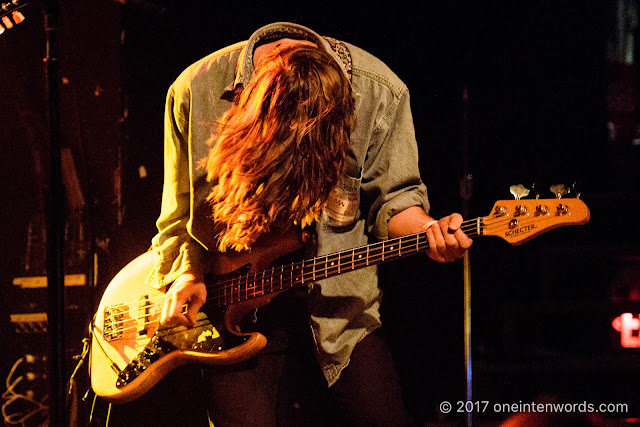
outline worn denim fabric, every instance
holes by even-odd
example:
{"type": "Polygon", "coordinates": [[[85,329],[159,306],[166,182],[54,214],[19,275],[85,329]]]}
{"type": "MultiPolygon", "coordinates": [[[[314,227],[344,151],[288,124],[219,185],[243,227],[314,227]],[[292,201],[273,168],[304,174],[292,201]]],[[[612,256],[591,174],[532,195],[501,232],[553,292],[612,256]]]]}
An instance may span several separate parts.
{"type": "MultiPolygon", "coordinates": [[[[219,119],[231,106],[229,91],[253,77],[253,50],[259,41],[285,37],[309,39],[333,56],[350,78],[355,100],[357,124],[352,136],[346,175],[334,191],[318,226],[318,256],[364,245],[388,238],[388,221],[395,214],[411,206],[421,206],[428,212],[429,207],[426,189],[419,176],[418,153],[407,87],[382,61],[356,46],[322,37],[308,28],[293,23],[274,23],[259,29],[249,39],[217,51],[189,66],[174,82],[167,93],[165,117],[165,172],[161,213],[157,221],[158,233],[152,241],[152,248],[161,256],[147,282],[158,289],[169,284],[185,271],[200,268],[206,250],[216,246],[209,217],[210,208],[205,201],[211,185],[206,181],[206,170],[198,164],[207,156],[213,132],[219,119]]],[[[348,362],[354,346],[370,332],[380,326],[379,310],[381,293],[378,287],[376,267],[367,267],[309,285],[309,318],[317,349],[317,356],[330,386],[335,382],[348,362]]]]}

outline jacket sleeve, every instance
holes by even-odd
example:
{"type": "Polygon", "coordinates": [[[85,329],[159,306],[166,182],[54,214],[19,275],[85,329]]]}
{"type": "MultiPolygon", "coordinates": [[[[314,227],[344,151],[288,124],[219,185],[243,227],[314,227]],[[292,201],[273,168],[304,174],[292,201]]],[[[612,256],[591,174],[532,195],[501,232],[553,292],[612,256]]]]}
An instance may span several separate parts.
{"type": "Polygon", "coordinates": [[[367,192],[372,203],[367,220],[368,231],[379,240],[388,239],[388,223],[390,218],[396,214],[412,206],[421,206],[428,214],[429,206],[426,187],[421,180],[418,162],[418,151],[410,105],[410,100],[408,88],[403,85],[398,95],[384,114],[373,134],[363,172],[362,190],[367,192]]]}
{"type": "Polygon", "coordinates": [[[155,288],[161,288],[169,284],[186,271],[200,271],[203,249],[190,235],[188,231],[191,215],[191,166],[189,151],[189,93],[187,89],[179,90],[175,82],[168,91],[165,110],[164,173],[161,212],[156,223],[158,232],[152,240],[152,250],[158,254],[158,260],[147,280],[148,284],[155,288]]]}

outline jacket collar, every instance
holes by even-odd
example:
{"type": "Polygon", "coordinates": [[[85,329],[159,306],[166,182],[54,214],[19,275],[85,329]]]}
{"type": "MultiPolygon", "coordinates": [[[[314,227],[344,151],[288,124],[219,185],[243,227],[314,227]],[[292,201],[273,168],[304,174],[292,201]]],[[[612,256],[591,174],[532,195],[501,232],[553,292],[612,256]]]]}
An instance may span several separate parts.
{"type": "Polygon", "coordinates": [[[233,91],[236,87],[245,85],[253,77],[254,73],[253,54],[256,47],[260,44],[282,38],[290,38],[307,40],[315,43],[322,49],[333,57],[339,65],[343,72],[348,77],[347,71],[343,62],[335,53],[327,40],[312,30],[308,28],[298,24],[286,22],[278,22],[266,25],[254,32],[245,45],[240,54],[238,61],[235,80],[232,86],[226,88],[226,91],[233,91]]]}

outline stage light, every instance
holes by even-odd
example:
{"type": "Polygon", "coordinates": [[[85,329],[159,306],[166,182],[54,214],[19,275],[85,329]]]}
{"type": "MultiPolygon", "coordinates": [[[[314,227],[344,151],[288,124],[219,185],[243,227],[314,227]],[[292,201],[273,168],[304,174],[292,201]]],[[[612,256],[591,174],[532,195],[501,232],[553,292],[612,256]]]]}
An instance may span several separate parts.
{"type": "Polygon", "coordinates": [[[2,23],[3,23],[5,28],[7,29],[11,29],[14,25],[13,23],[8,16],[3,16],[2,19],[2,23]]]}
{"type": "Polygon", "coordinates": [[[25,16],[19,11],[18,12],[17,10],[12,12],[12,18],[15,23],[15,24],[19,24],[23,22],[25,20],[25,16]]]}
{"type": "Polygon", "coordinates": [[[16,25],[21,23],[25,20],[25,16],[18,10],[27,4],[19,0],[13,0],[5,3],[0,3],[0,34],[2,34],[7,30],[12,28],[16,25]]]}

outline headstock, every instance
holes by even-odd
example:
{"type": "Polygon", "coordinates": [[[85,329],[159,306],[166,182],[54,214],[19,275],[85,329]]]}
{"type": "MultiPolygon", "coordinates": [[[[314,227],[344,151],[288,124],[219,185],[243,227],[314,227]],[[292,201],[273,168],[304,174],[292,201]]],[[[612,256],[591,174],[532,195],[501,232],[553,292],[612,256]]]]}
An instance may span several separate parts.
{"type": "Polygon", "coordinates": [[[552,192],[556,193],[556,198],[544,199],[521,199],[525,192],[522,186],[512,186],[512,191],[517,200],[502,200],[495,203],[491,214],[482,218],[483,224],[483,235],[488,235],[500,237],[513,245],[519,245],[555,228],[565,226],[586,224],[590,218],[590,211],[584,202],[578,198],[561,198],[570,192],[566,187],[552,186],[552,192]]]}

